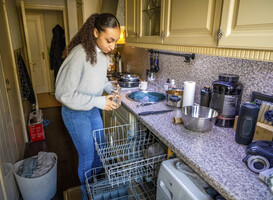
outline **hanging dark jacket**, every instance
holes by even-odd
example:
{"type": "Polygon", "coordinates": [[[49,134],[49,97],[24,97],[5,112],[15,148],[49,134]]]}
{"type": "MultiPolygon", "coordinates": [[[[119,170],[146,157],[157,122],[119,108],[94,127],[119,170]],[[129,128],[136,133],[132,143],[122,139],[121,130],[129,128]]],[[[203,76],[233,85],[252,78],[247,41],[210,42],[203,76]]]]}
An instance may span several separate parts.
{"type": "Polygon", "coordinates": [[[50,68],[54,70],[54,74],[55,78],[56,78],[58,71],[63,61],[62,57],[62,53],[65,47],[65,39],[64,32],[63,28],[59,25],[58,24],[52,29],[53,35],[53,37],[51,42],[50,53],[50,68]]]}
{"type": "Polygon", "coordinates": [[[36,100],[32,84],[26,67],[23,59],[21,55],[19,53],[17,56],[18,68],[20,79],[21,91],[24,99],[28,100],[29,101],[33,104],[36,104],[36,100]]]}

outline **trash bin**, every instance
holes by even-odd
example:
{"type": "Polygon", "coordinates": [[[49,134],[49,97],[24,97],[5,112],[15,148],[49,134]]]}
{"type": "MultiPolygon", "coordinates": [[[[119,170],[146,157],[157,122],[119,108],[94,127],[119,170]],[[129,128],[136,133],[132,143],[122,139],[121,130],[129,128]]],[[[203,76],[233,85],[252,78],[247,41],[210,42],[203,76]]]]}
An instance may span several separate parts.
{"type": "MultiPolygon", "coordinates": [[[[20,167],[24,162],[26,160],[22,160],[14,164],[13,172],[15,176],[17,182],[21,193],[24,200],[48,200],[52,198],[55,194],[57,189],[57,155],[54,153],[48,153],[48,156],[52,156],[52,157],[55,161],[55,163],[53,167],[45,174],[39,177],[35,178],[29,178],[21,177],[18,173],[20,167]]],[[[31,158],[38,157],[39,156],[35,156],[31,158]]]]}

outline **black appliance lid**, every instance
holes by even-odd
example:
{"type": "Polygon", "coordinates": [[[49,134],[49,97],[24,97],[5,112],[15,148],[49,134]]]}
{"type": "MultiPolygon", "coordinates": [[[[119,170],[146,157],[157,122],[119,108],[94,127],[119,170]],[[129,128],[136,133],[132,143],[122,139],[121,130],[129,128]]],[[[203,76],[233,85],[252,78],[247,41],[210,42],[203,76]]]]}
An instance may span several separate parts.
{"type": "Polygon", "coordinates": [[[221,81],[235,83],[239,81],[239,76],[234,74],[219,74],[219,80],[221,81]]]}

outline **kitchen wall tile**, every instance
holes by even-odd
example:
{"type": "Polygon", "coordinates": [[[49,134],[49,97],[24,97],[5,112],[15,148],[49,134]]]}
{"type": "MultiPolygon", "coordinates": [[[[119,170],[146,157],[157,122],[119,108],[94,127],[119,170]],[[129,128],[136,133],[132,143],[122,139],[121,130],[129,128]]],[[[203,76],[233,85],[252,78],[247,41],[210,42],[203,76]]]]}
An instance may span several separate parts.
{"type": "MultiPolygon", "coordinates": [[[[227,73],[236,74],[240,76],[239,80],[244,86],[242,102],[250,101],[251,92],[256,91],[263,92],[269,94],[273,94],[273,62],[268,62],[256,61],[222,57],[202,55],[197,54],[194,61],[192,59],[190,63],[185,63],[183,57],[170,55],[160,54],[159,57],[159,65],[160,69],[156,76],[156,81],[163,86],[163,85],[167,78],[175,79],[178,87],[182,86],[184,81],[196,81],[195,103],[199,103],[200,99],[200,89],[204,86],[208,85],[211,86],[213,81],[217,80],[220,73],[227,73]]],[[[147,49],[139,48],[133,48],[125,45],[122,50],[122,56],[127,66],[127,71],[139,74],[144,80],[146,77],[146,68],[149,67],[149,53],[147,49]]]]}

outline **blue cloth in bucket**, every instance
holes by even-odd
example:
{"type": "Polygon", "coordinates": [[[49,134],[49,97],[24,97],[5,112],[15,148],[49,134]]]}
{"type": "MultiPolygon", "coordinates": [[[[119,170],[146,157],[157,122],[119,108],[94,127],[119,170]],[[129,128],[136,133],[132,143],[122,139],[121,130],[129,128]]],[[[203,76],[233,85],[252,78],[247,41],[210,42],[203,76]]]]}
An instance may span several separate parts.
{"type": "Polygon", "coordinates": [[[33,173],[36,168],[37,164],[37,159],[39,158],[29,158],[25,160],[23,166],[22,172],[21,175],[20,173],[21,177],[27,178],[31,178],[31,177],[33,173]]]}

